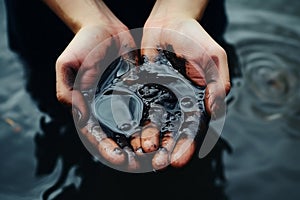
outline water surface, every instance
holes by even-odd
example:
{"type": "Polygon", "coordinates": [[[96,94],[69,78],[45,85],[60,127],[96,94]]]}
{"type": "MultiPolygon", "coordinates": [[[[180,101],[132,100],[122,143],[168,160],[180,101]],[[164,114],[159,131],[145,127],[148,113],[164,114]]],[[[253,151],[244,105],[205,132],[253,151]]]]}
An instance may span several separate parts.
{"type": "Polygon", "coordinates": [[[300,43],[300,2],[276,0],[272,1],[239,1],[229,0],[227,4],[230,23],[225,37],[235,45],[241,60],[241,66],[244,78],[239,81],[240,86],[234,88],[232,95],[236,97],[234,101],[229,108],[223,135],[231,144],[233,151],[231,155],[225,156],[225,171],[228,181],[226,192],[231,200],[249,200],[256,199],[273,200],[288,199],[295,200],[300,198],[300,162],[299,158],[300,146],[300,80],[300,59],[299,55],[300,43]]]}

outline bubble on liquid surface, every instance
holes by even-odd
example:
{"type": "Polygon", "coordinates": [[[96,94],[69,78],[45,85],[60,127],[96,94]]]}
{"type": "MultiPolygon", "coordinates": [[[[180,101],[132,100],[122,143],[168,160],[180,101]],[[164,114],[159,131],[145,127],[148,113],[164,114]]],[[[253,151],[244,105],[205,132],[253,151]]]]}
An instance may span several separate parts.
{"type": "Polygon", "coordinates": [[[112,137],[117,134],[122,134],[128,138],[138,130],[148,121],[155,123],[160,129],[161,134],[170,131],[175,132],[177,135],[185,120],[192,120],[198,127],[206,114],[203,105],[203,97],[204,89],[194,85],[187,79],[170,65],[165,58],[161,54],[161,62],[152,63],[146,62],[137,67],[120,58],[118,62],[114,62],[107,70],[113,73],[103,73],[107,76],[102,76],[99,82],[93,105],[93,112],[96,117],[105,130],[112,137]],[[190,114],[194,112],[193,117],[190,114]],[[134,79],[130,78],[134,75],[134,79]]]}
{"type": "Polygon", "coordinates": [[[95,117],[105,126],[113,132],[117,133],[121,133],[127,136],[129,136],[135,132],[139,125],[142,118],[142,114],[143,104],[142,100],[139,98],[132,92],[123,88],[113,87],[107,90],[101,94],[97,95],[94,101],[94,109],[93,109],[95,117]]]}

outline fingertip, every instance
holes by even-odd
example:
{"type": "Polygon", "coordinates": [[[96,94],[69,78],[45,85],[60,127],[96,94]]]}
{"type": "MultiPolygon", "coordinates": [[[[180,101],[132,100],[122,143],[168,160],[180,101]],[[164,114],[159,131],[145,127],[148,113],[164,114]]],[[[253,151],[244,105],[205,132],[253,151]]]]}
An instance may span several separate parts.
{"type": "Polygon", "coordinates": [[[176,168],[180,168],[184,166],[189,162],[192,157],[194,153],[196,148],[196,144],[193,138],[190,138],[186,136],[185,137],[181,137],[177,142],[173,151],[171,155],[170,161],[172,166],[176,168]]]}
{"type": "Polygon", "coordinates": [[[137,132],[133,134],[130,139],[130,144],[133,149],[134,152],[138,155],[142,155],[143,153],[141,142],[141,133],[139,132],[137,132]]]}
{"type": "Polygon", "coordinates": [[[137,157],[133,151],[132,150],[132,149],[127,146],[122,149],[127,153],[127,161],[128,165],[127,167],[129,171],[134,172],[140,169],[140,163],[138,161],[137,157]]]}
{"type": "Polygon", "coordinates": [[[158,170],[164,170],[170,163],[170,158],[169,151],[165,148],[161,147],[163,148],[158,149],[158,150],[155,154],[152,160],[152,163],[153,169],[158,170]]]}
{"type": "Polygon", "coordinates": [[[155,154],[152,160],[152,165],[155,170],[162,170],[166,168],[170,163],[170,153],[174,147],[175,142],[174,137],[174,133],[172,132],[165,132],[161,140],[161,144],[160,147],[155,154]]]}
{"type": "Polygon", "coordinates": [[[142,128],[143,129],[141,133],[141,146],[144,152],[149,153],[157,150],[159,146],[159,144],[160,130],[152,123],[149,124],[142,128]]]}
{"type": "Polygon", "coordinates": [[[155,138],[146,138],[147,139],[143,139],[142,144],[142,148],[146,154],[147,153],[148,153],[156,151],[158,148],[158,146],[154,140],[153,142],[153,139],[155,140],[155,138]]]}
{"type": "Polygon", "coordinates": [[[114,165],[120,165],[124,163],[126,159],[126,156],[123,150],[110,138],[105,138],[101,140],[100,139],[98,146],[98,150],[100,154],[105,160],[114,165]]]}

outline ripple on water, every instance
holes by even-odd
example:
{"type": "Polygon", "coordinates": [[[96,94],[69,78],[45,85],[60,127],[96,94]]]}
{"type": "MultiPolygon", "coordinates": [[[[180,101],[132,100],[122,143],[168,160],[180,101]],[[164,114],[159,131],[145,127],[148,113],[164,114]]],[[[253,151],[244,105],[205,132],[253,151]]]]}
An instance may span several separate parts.
{"type": "MultiPolygon", "coordinates": [[[[280,118],[290,124],[299,120],[300,108],[297,104],[300,99],[299,83],[300,73],[299,66],[300,62],[299,51],[300,43],[299,26],[294,26],[300,20],[295,16],[281,14],[269,12],[254,11],[254,10],[249,11],[245,10],[239,18],[232,18],[232,22],[230,26],[230,30],[227,35],[229,40],[236,44],[235,45],[242,62],[242,72],[244,76],[244,83],[242,88],[249,89],[252,95],[249,99],[251,104],[251,114],[267,120],[274,120],[280,118]]],[[[240,11],[234,11],[233,16],[238,15],[240,11]]]]}

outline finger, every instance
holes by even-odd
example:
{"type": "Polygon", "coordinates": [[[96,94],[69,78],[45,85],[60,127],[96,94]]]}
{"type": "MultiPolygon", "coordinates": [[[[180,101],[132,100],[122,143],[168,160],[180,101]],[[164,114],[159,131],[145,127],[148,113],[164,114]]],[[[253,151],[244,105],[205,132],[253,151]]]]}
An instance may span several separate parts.
{"type": "Polygon", "coordinates": [[[132,147],[134,152],[138,155],[142,155],[143,153],[143,151],[141,141],[141,134],[142,133],[138,132],[136,133],[135,133],[131,136],[130,143],[132,147]]]}
{"type": "MultiPolygon", "coordinates": [[[[84,142],[86,139],[88,143],[85,144],[91,144],[91,149],[98,151],[97,149],[98,143],[99,145],[100,136],[96,136],[99,135],[101,135],[100,134],[94,126],[90,124],[85,125],[87,126],[81,128],[79,133],[83,136],[84,142]]],[[[102,139],[105,136],[101,136],[102,139]]]]}
{"type": "Polygon", "coordinates": [[[194,137],[191,137],[187,134],[182,134],[176,143],[176,144],[171,154],[171,159],[170,157],[171,162],[171,166],[175,167],[176,168],[180,168],[186,165],[190,160],[195,151],[196,147],[196,144],[194,140],[194,137]]]}
{"type": "Polygon", "coordinates": [[[103,158],[107,163],[107,161],[111,164],[118,166],[124,163],[126,159],[126,155],[124,151],[120,148],[114,140],[108,137],[107,136],[102,130],[100,126],[95,123],[91,118],[90,120],[86,126],[82,128],[80,132],[83,134],[88,141],[87,145],[92,144],[92,148],[103,158]]]}
{"type": "Polygon", "coordinates": [[[160,132],[158,128],[154,123],[150,122],[150,123],[144,126],[141,133],[141,146],[144,152],[149,153],[157,150],[159,146],[159,142],[160,132]]]}
{"type": "Polygon", "coordinates": [[[161,141],[161,143],[160,147],[155,154],[152,160],[152,165],[155,170],[162,170],[166,168],[170,163],[170,152],[171,152],[173,148],[175,143],[174,138],[174,133],[172,132],[168,132],[166,133],[165,133],[161,141]]]}
{"type": "Polygon", "coordinates": [[[144,28],[143,31],[143,35],[141,43],[141,55],[144,57],[145,61],[155,62],[159,54],[158,50],[160,47],[160,41],[161,29],[159,28],[144,28]]]}
{"type": "Polygon", "coordinates": [[[117,38],[119,45],[119,55],[121,55],[123,59],[132,63],[138,66],[139,60],[138,52],[135,41],[129,30],[127,30],[119,33],[117,38]]]}
{"type": "Polygon", "coordinates": [[[72,102],[72,94],[73,86],[77,72],[78,68],[77,63],[71,61],[65,60],[61,56],[56,62],[56,91],[57,99],[62,103],[66,105],[71,106],[72,102]]]}
{"type": "Polygon", "coordinates": [[[122,149],[127,153],[127,161],[128,165],[127,167],[129,171],[138,171],[136,170],[140,169],[140,162],[139,164],[138,159],[136,155],[132,150],[132,149],[127,146],[122,149]]]}
{"type": "Polygon", "coordinates": [[[199,122],[198,118],[191,117],[196,113],[190,113],[184,118],[186,118],[184,123],[182,124],[177,137],[175,146],[171,154],[171,166],[178,168],[182,167],[187,164],[192,157],[195,151],[196,147],[196,138],[198,135],[199,122]]]}
{"type": "Polygon", "coordinates": [[[112,164],[117,166],[120,165],[125,162],[125,157],[126,157],[122,149],[110,138],[103,138],[103,139],[99,141],[98,148],[98,150],[100,154],[104,159],[112,164]]]}
{"type": "Polygon", "coordinates": [[[86,101],[82,94],[78,90],[74,90],[74,83],[77,70],[78,67],[76,63],[70,61],[68,62],[61,57],[57,60],[56,67],[56,90],[57,98],[61,103],[70,107],[73,106],[73,107],[72,111],[75,118],[76,123],[81,126],[88,120],[89,112],[87,108],[86,101]]]}

